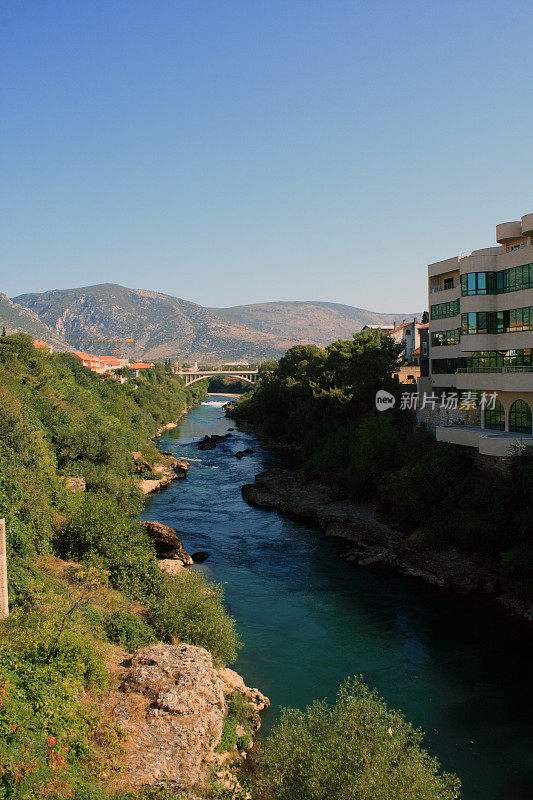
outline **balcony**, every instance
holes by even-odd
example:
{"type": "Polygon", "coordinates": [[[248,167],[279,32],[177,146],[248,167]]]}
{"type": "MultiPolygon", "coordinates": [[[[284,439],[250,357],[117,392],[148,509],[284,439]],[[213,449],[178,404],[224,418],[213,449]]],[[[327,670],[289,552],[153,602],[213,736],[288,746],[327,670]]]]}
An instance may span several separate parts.
{"type": "Polygon", "coordinates": [[[436,426],[436,440],[477,449],[480,454],[499,457],[510,456],[514,445],[519,444],[526,446],[533,447],[533,435],[484,429],[478,427],[462,426],[436,426]]]}
{"type": "Polygon", "coordinates": [[[456,288],[460,285],[458,281],[454,281],[449,285],[440,284],[432,287],[430,286],[429,290],[430,294],[438,293],[452,289],[456,288]]]}
{"type": "Polygon", "coordinates": [[[456,381],[457,389],[489,391],[533,391],[533,366],[519,367],[505,366],[498,369],[485,369],[461,368],[457,370],[456,381]]]}

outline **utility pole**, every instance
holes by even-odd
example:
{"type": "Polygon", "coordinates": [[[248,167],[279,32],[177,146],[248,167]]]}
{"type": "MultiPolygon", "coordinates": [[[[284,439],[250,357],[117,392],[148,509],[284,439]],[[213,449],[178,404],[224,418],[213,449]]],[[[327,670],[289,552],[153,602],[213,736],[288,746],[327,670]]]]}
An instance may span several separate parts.
{"type": "Polygon", "coordinates": [[[6,530],[5,519],[0,519],[0,619],[7,617],[9,615],[8,594],[7,569],[6,542],[6,530]]]}

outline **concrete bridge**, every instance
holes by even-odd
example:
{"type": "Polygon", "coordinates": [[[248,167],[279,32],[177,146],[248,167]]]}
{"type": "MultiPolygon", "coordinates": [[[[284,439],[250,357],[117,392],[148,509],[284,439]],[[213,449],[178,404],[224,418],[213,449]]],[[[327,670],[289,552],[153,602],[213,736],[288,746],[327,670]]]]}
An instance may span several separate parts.
{"type": "Polygon", "coordinates": [[[186,385],[189,385],[200,380],[216,376],[219,376],[242,380],[249,383],[254,384],[258,378],[258,370],[233,370],[229,371],[216,369],[211,370],[180,370],[176,373],[184,380],[186,385]]]}

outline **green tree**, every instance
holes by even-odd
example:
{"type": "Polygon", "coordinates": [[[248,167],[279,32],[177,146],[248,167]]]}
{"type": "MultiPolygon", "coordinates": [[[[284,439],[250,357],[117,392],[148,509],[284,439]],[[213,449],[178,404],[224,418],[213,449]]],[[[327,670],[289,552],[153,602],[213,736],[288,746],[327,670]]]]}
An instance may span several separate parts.
{"type": "Polygon", "coordinates": [[[383,700],[360,681],[354,679],[342,684],[334,707],[322,702],[316,702],[304,711],[287,709],[267,740],[257,762],[259,774],[263,774],[256,797],[271,800],[456,800],[459,796],[460,780],[455,776],[441,772],[440,764],[421,747],[423,734],[408,723],[399,712],[388,710],[383,700]]]}

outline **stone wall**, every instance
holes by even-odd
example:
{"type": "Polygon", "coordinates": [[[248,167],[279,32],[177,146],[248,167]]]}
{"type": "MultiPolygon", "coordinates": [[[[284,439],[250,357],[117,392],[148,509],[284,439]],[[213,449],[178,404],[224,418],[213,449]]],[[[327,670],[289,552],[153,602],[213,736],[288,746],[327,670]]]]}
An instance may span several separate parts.
{"type": "Polygon", "coordinates": [[[434,409],[429,405],[422,409],[416,410],[416,416],[419,422],[424,425],[430,431],[434,433],[437,426],[461,425],[466,426],[481,427],[481,417],[480,408],[469,410],[464,410],[459,408],[450,410],[438,407],[434,409]]]}

